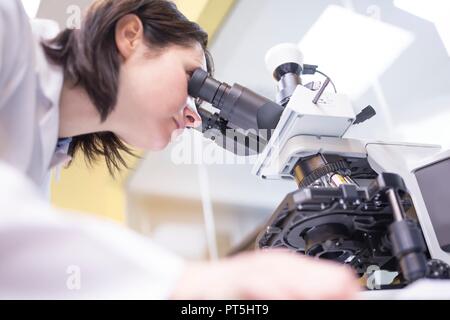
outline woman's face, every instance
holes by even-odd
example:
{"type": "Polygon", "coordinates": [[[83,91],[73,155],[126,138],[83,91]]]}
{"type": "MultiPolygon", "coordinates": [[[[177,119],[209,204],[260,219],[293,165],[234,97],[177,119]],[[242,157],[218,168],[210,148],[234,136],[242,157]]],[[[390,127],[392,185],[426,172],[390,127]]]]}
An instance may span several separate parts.
{"type": "MultiPolygon", "coordinates": [[[[206,63],[204,51],[199,43],[195,43],[188,47],[174,45],[161,49],[150,49],[140,38],[133,38],[131,32],[125,30],[123,34],[125,44],[117,43],[123,59],[120,71],[119,88],[117,105],[110,116],[115,124],[114,132],[127,143],[135,147],[150,150],[160,150],[167,146],[173,137],[178,134],[186,127],[195,127],[201,124],[201,119],[195,110],[195,106],[188,107],[188,98],[192,102],[192,98],[188,97],[188,81],[193,71],[198,68],[206,69],[206,63]],[[138,39],[133,42],[128,39],[138,39]]],[[[131,25],[132,30],[136,31],[138,27],[131,25]]]]}

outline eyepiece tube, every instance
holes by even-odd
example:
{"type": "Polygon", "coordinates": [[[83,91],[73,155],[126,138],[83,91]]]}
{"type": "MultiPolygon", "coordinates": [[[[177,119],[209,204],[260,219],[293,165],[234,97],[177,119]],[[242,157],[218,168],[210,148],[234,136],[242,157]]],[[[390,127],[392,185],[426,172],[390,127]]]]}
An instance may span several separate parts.
{"type": "Polygon", "coordinates": [[[232,128],[249,129],[253,129],[258,130],[263,129],[272,130],[276,127],[283,111],[283,107],[268,99],[255,93],[248,89],[237,84],[233,85],[232,87],[225,83],[220,82],[208,76],[207,72],[199,68],[193,74],[188,85],[188,91],[190,96],[204,100],[220,110],[220,116],[228,121],[228,126],[232,128]]]}
{"type": "Polygon", "coordinates": [[[213,100],[216,95],[217,91],[221,84],[221,83],[212,78],[208,76],[207,72],[199,68],[193,74],[188,84],[188,89],[189,95],[195,98],[200,98],[205,101],[212,103],[213,100]]]}

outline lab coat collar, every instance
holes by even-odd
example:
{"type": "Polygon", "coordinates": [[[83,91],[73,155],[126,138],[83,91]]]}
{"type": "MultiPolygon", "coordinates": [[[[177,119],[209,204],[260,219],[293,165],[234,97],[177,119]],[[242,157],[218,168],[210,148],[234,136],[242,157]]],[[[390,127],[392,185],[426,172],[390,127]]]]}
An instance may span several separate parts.
{"type": "Polygon", "coordinates": [[[67,160],[61,154],[55,152],[58,137],[59,125],[59,110],[60,96],[64,79],[62,67],[53,64],[48,61],[41,45],[41,41],[53,38],[57,36],[59,32],[59,28],[56,22],[49,20],[36,19],[31,22],[33,32],[35,39],[35,44],[36,60],[35,69],[37,76],[38,109],[38,118],[40,139],[42,151],[42,172],[48,173],[51,168],[67,160]]]}

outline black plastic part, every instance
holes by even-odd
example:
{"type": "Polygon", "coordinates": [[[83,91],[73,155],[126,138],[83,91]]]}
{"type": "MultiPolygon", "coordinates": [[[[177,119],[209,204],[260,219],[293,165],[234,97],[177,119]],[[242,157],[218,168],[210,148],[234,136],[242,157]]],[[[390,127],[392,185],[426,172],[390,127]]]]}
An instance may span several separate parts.
{"type": "Polygon", "coordinates": [[[283,107],[270,100],[255,93],[248,89],[237,84],[235,84],[217,103],[218,108],[221,109],[221,116],[228,120],[230,126],[243,129],[253,129],[257,130],[264,129],[271,130],[276,128],[283,111],[283,107]]]}
{"type": "Polygon", "coordinates": [[[280,81],[283,76],[289,73],[291,73],[295,74],[299,76],[302,72],[302,68],[300,64],[294,63],[290,62],[292,63],[286,63],[279,66],[274,70],[273,77],[278,81],[280,81]]]}
{"type": "Polygon", "coordinates": [[[305,255],[314,256],[323,259],[331,260],[343,263],[353,254],[352,250],[344,247],[344,242],[349,240],[351,233],[349,229],[344,224],[336,223],[330,223],[326,224],[323,224],[306,230],[303,236],[305,240],[305,255]]]}
{"type": "MultiPolygon", "coordinates": [[[[387,190],[405,191],[403,180],[397,175],[383,172],[370,188],[359,187],[351,185],[343,185],[338,188],[308,187],[289,194],[281,203],[256,239],[256,246],[260,248],[286,248],[302,254],[343,263],[352,267],[361,276],[365,274],[369,266],[377,266],[381,269],[399,272],[403,275],[399,279],[399,283],[381,287],[383,288],[393,288],[397,286],[404,286],[420,278],[433,278],[448,279],[450,275],[450,266],[439,260],[428,260],[429,253],[418,223],[412,220],[394,221],[393,211],[389,198],[386,194],[387,190]]],[[[411,208],[412,203],[407,196],[398,199],[405,212],[411,208]]]]}
{"type": "Polygon", "coordinates": [[[427,262],[428,273],[427,278],[436,279],[450,279],[450,266],[444,262],[440,260],[436,259],[432,259],[427,262]]]}
{"type": "Polygon", "coordinates": [[[302,74],[307,75],[311,75],[315,74],[318,68],[318,65],[316,65],[304,64],[302,74]]]}
{"type": "Polygon", "coordinates": [[[355,120],[353,123],[353,125],[359,124],[368,120],[377,114],[376,113],[375,109],[372,106],[368,105],[370,106],[365,107],[361,112],[356,115],[355,120]]]}
{"type": "Polygon", "coordinates": [[[403,256],[399,261],[400,269],[402,272],[404,278],[410,283],[420,279],[426,278],[427,274],[427,261],[425,255],[419,253],[413,252],[403,256]]]}
{"type": "Polygon", "coordinates": [[[299,188],[303,188],[307,187],[313,183],[317,180],[329,173],[348,170],[349,167],[345,160],[339,156],[334,155],[322,154],[318,154],[313,156],[305,158],[300,159],[294,167],[293,175],[296,177],[299,188]]]}
{"type": "Polygon", "coordinates": [[[198,129],[200,129],[202,133],[212,129],[217,129],[222,132],[224,132],[227,128],[227,123],[221,118],[220,117],[218,113],[212,113],[200,107],[198,110],[202,120],[202,127],[198,129]]]}
{"type": "Polygon", "coordinates": [[[415,175],[421,191],[421,195],[423,199],[438,242],[441,249],[450,254],[450,234],[449,229],[450,223],[449,196],[450,194],[448,186],[450,179],[450,155],[449,157],[440,161],[433,163],[431,163],[415,172],[415,175]]]}
{"type": "Polygon", "coordinates": [[[250,129],[259,130],[263,129],[271,131],[276,128],[284,108],[272,101],[242,86],[236,84],[231,87],[227,83],[222,83],[212,78],[202,69],[196,69],[189,82],[188,89],[189,95],[195,98],[199,98],[211,104],[220,110],[220,117],[227,122],[228,127],[233,128],[238,128],[246,130],[250,129]]]}
{"type": "Polygon", "coordinates": [[[376,187],[381,190],[384,191],[391,189],[404,193],[407,189],[403,179],[397,174],[385,172],[382,172],[377,178],[376,182],[377,186],[376,187]]]}
{"type": "Polygon", "coordinates": [[[358,199],[358,194],[356,185],[344,184],[338,187],[341,189],[343,197],[343,199],[347,200],[354,201],[358,199]]]}
{"type": "MultiPolygon", "coordinates": [[[[208,73],[200,69],[196,69],[193,73],[188,83],[188,94],[193,97],[200,97],[198,96],[203,95],[206,93],[200,93],[201,90],[205,82],[208,77],[208,73]]],[[[217,87],[212,95],[214,96],[215,95],[215,91],[217,91],[217,87]]]]}
{"type": "Polygon", "coordinates": [[[279,206],[256,241],[258,248],[286,248],[304,254],[347,264],[354,268],[359,275],[363,275],[369,266],[376,265],[385,270],[397,270],[398,266],[395,258],[390,251],[390,242],[386,235],[386,230],[393,220],[392,214],[387,201],[373,201],[369,200],[367,191],[363,188],[356,188],[356,198],[353,190],[342,188],[305,188],[288,195],[279,206]]]}
{"type": "Polygon", "coordinates": [[[220,117],[218,113],[212,113],[202,108],[197,109],[202,119],[202,127],[197,129],[202,132],[204,137],[207,139],[213,140],[217,145],[239,156],[247,156],[256,155],[262,152],[268,141],[268,137],[264,137],[261,135],[257,135],[237,129],[233,129],[228,126],[226,121],[220,117]]]}
{"type": "Polygon", "coordinates": [[[397,221],[390,225],[389,228],[390,239],[392,244],[392,251],[399,261],[401,270],[405,279],[410,282],[423,278],[427,275],[427,262],[425,254],[426,250],[426,245],[421,232],[416,223],[411,220],[404,220],[400,221],[397,221]]]}

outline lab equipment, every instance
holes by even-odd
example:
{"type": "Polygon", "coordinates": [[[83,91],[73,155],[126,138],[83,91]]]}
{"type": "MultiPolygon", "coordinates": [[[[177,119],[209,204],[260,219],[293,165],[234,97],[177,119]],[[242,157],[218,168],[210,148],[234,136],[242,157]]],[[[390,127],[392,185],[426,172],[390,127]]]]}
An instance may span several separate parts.
{"type": "Polygon", "coordinates": [[[282,44],[270,49],[266,56],[266,64],[277,83],[276,103],[237,84],[231,86],[213,79],[200,69],[195,71],[189,83],[189,94],[212,104],[220,112],[212,112],[204,107],[199,108],[203,121],[202,131],[206,137],[214,139],[219,145],[240,155],[258,155],[252,173],[263,179],[294,179],[299,189],[287,195],[257,235],[241,245],[236,251],[249,249],[284,248],[309,256],[336,261],[353,267],[368,289],[402,288],[420,279],[450,279],[450,213],[448,207],[450,172],[450,151],[435,145],[373,141],[346,138],[346,133],[351,126],[360,124],[376,115],[375,109],[368,105],[357,113],[348,96],[337,92],[333,81],[314,65],[304,64],[302,54],[297,46],[292,44],[282,44]],[[313,82],[303,84],[303,75],[322,74],[326,80],[320,84],[313,82]],[[228,138],[230,129],[234,138],[238,133],[244,139],[228,138]],[[243,152],[238,151],[238,145],[244,146],[243,152]]]}

